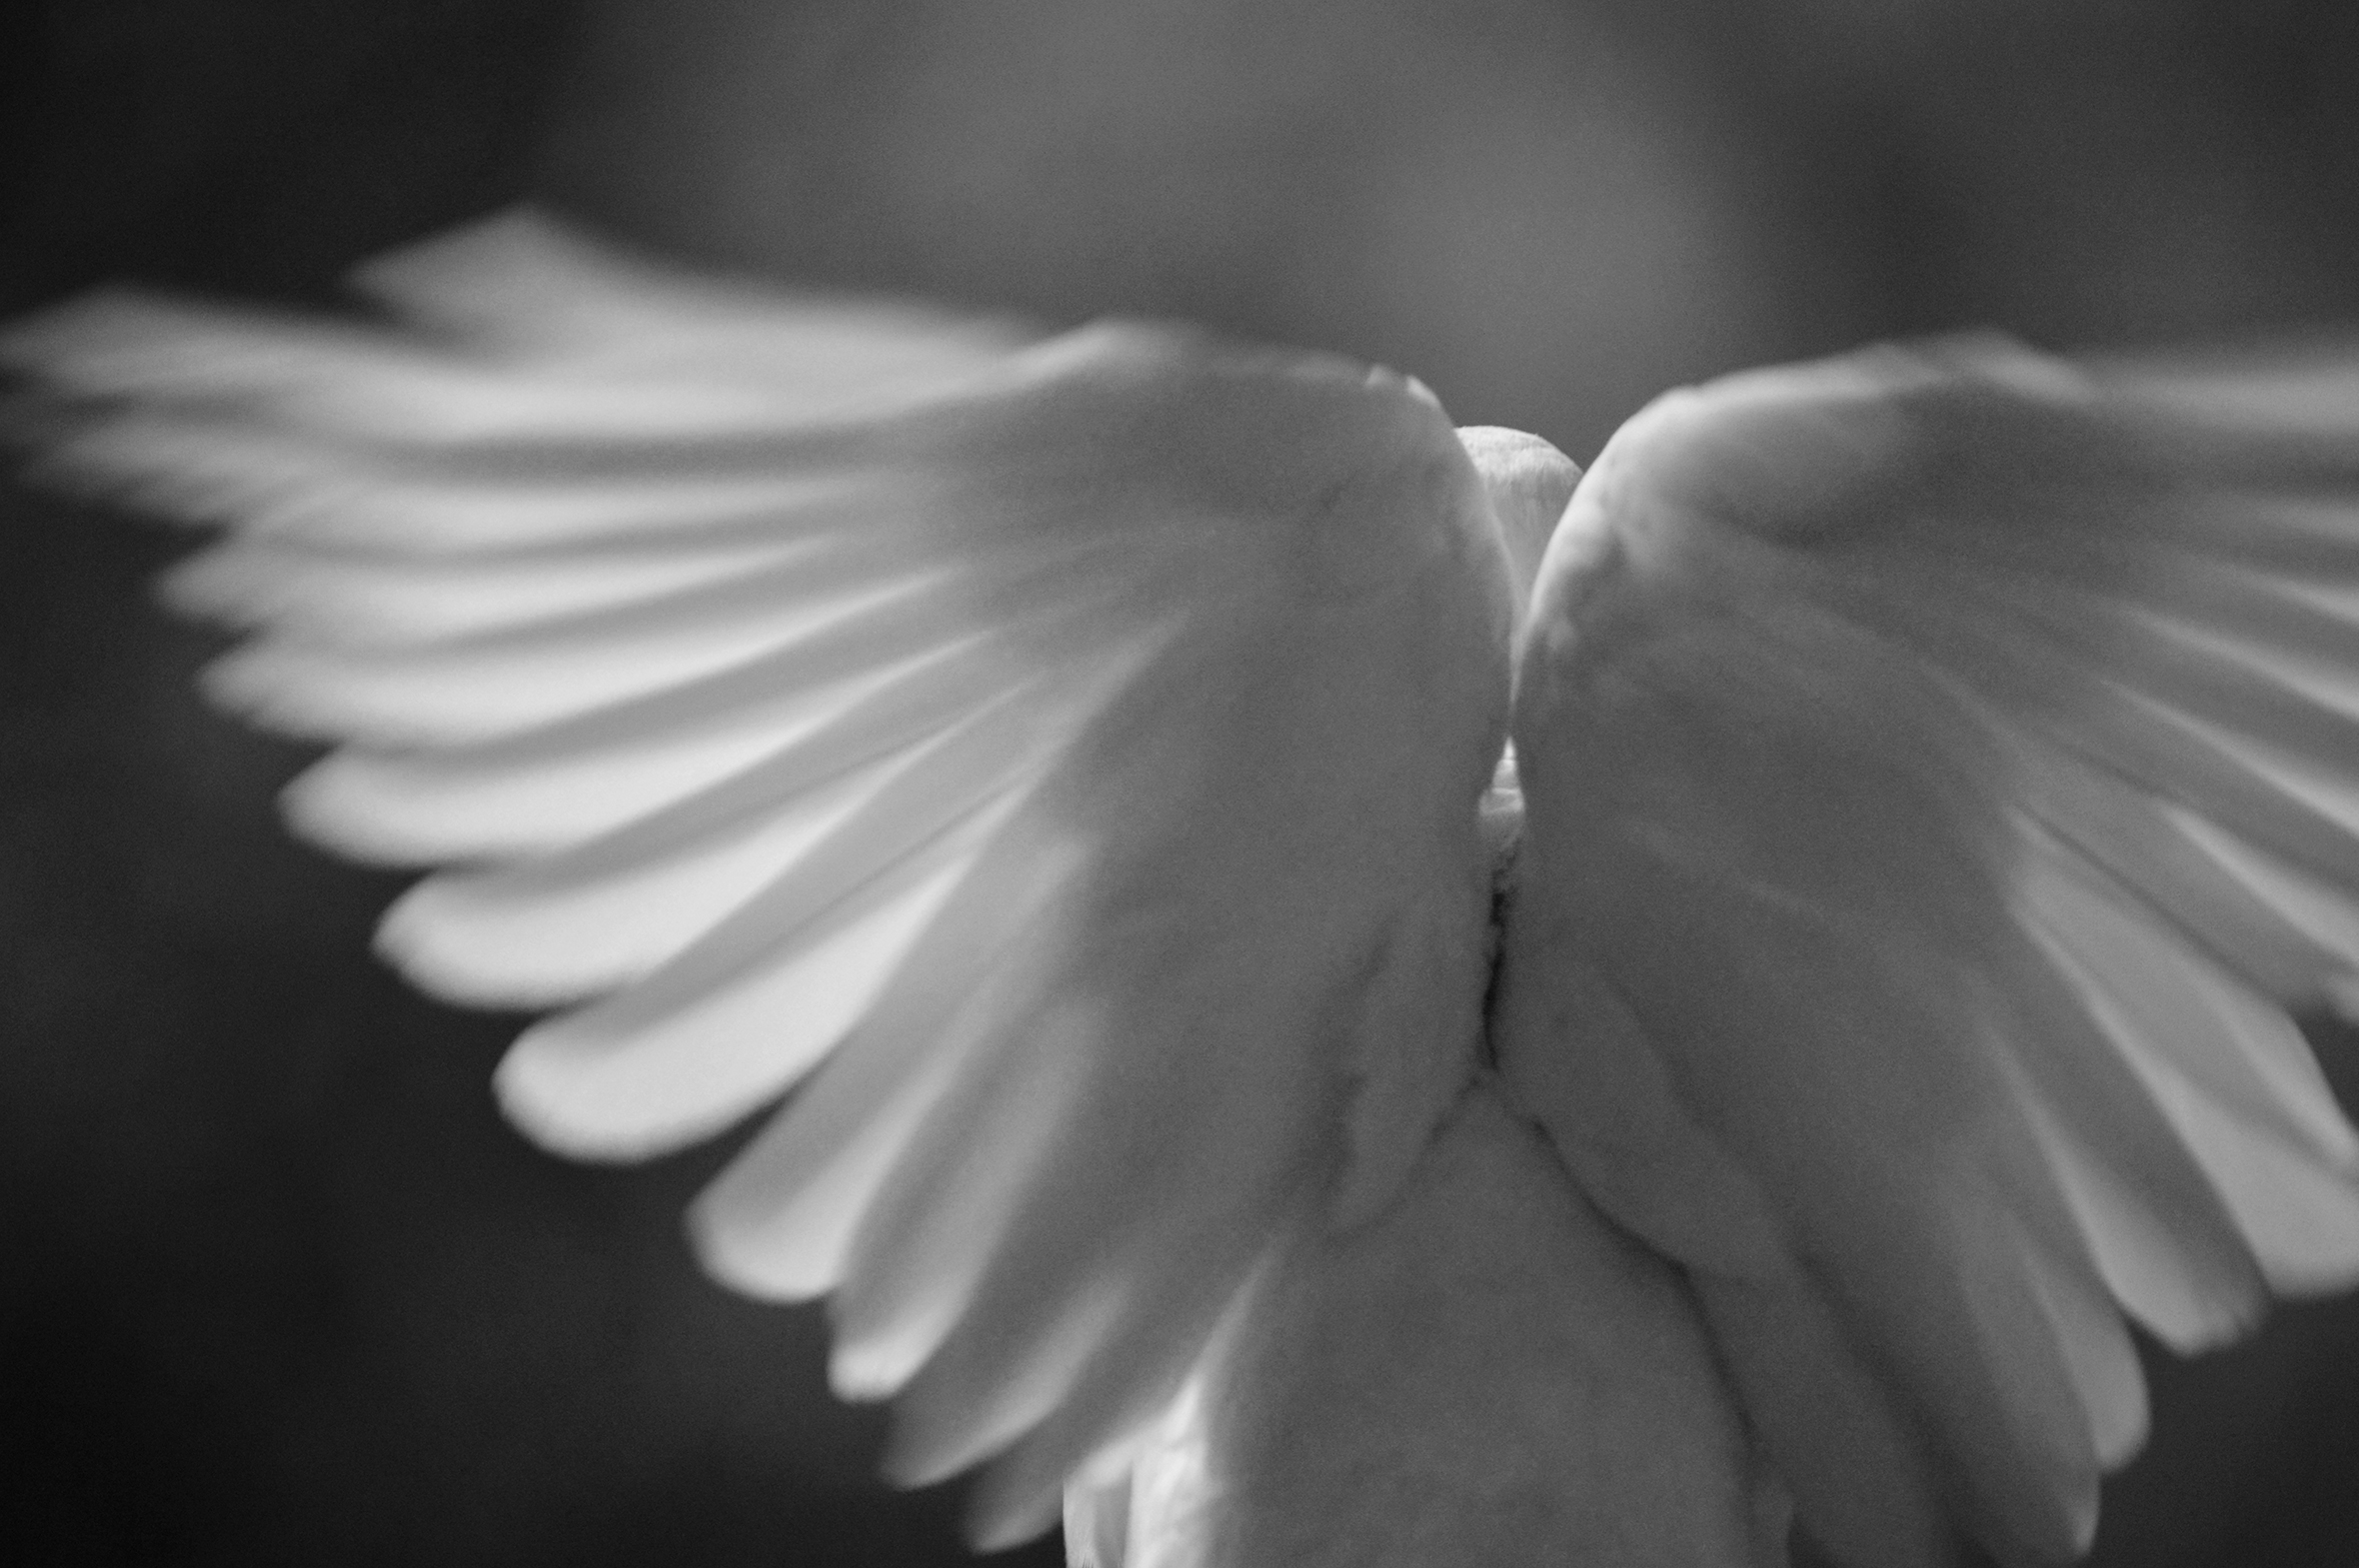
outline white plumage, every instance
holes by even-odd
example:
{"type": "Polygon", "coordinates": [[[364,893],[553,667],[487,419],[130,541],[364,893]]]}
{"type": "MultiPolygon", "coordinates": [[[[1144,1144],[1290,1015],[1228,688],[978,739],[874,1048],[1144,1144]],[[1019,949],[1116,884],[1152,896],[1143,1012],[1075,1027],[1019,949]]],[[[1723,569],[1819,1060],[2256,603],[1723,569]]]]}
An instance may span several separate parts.
{"type": "Polygon", "coordinates": [[[1019,1540],[1065,1512],[1076,1561],[1143,1568],[1279,1563],[1776,1563],[1788,1507],[1846,1563],[1939,1564],[1961,1528],[2008,1562],[2068,1559],[2093,1530],[2098,1476],[2137,1450],[2147,1414],[2126,1320],[2187,1351],[2249,1328],[2271,1297],[2359,1281],[2359,1149],[2292,1017],[2359,1004],[2359,373],[2331,364],[2066,366],[1993,341],[1871,351],[1670,394],[1623,427],[1585,477],[1536,437],[1452,429],[1421,386],[1341,361],[1121,324],[1039,341],[1021,328],[694,279],[521,213],[371,266],[358,280],[390,320],[334,325],[104,294],[9,328],[0,355],[69,402],[41,472],[228,532],[166,579],[168,603],[253,632],[206,680],[225,707],[335,749],[289,790],[296,828],[355,857],[435,868],[388,913],[380,945],[421,986],[463,1002],[550,1008],[499,1069],[502,1103],[541,1142],[587,1158],[643,1158],[778,1108],[695,1210],[706,1262],[756,1295],[833,1298],[840,1388],[897,1400],[896,1474],[922,1481],[983,1463],[978,1538],[1019,1540]]]}

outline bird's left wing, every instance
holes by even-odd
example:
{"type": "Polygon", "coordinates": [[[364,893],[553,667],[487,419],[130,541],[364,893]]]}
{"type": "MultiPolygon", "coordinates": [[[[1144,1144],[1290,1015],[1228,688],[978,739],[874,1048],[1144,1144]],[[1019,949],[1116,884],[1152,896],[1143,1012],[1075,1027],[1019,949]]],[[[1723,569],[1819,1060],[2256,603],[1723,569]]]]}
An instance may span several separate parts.
{"type": "Polygon", "coordinates": [[[1473,812],[1503,732],[1509,586],[1477,477],[1430,397],[1383,372],[1146,327],[1104,327],[1033,345],[990,325],[712,284],[627,260],[523,215],[374,267],[360,279],[393,319],[341,325],[106,295],[12,328],[0,358],[74,401],[43,429],[45,473],[228,531],[167,580],[171,602],[254,633],[207,673],[210,694],[257,723],[335,748],[288,792],[302,833],[363,859],[438,867],[389,911],[381,945],[422,986],[463,1002],[563,1009],[524,1033],[497,1074],[509,1112],[544,1143],[589,1158],[639,1158],[716,1134],[797,1089],[699,1203],[697,1237],[716,1271],[760,1295],[834,1295],[840,1386],[900,1401],[902,1473],[927,1478],[1003,1453],[982,1529],[999,1540],[1049,1523],[1066,1473],[1167,1398],[1288,1207],[1349,1162],[1365,1185],[1444,1107],[1478,1028],[1488,890],[1473,812]]]}
{"type": "Polygon", "coordinates": [[[2064,1559],[2087,1545],[2100,1474],[2136,1450],[2145,1396],[2122,1312],[2181,1349],[2218,1343],[2252,1324],[2270,1296],[2359,1280],[2359,1147],[2293,1017],[2359,1005],[2359,375],[2124,374],[2107,381],[1995,344],[1956,344],[1759,373],[1668,397],[1630,423],[1593,465],[1547,552],[1519,665],[1515,743],[1529,814],[1501,993],[1501,1050],[1583,1184],[1612,1214],[1689,1268],[1745,1409],[1818,1535],[1848,1563],[1939,1563],[1951,1517],[2011,1561],[2064,1559]]]}

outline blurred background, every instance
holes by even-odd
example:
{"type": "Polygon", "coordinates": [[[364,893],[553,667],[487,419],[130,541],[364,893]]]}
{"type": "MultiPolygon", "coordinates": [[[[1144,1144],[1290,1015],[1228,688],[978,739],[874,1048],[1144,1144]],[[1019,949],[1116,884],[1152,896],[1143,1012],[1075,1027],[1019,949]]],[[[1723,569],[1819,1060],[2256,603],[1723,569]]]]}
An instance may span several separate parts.
{"type": "MultiPolygon", "coordinates": [[[[0,19],[0,315],[113,275],[291,299],[324,299],[351,260],[533,193],[616,233],[716,267],[1023,310],[1055,325],[1107,311],[1172,315],[1397,364],[1433,385],[1458,421],[1535,429],[1585,460],[1616,422],[1668,384],[1892,334],[1996,325],[2050,348],[2226,341],[2359,323],[2359,7],[2335,0],[48,0],[0,19]]],[[[819,1317],[734,1301],[694,1273],[675,1218],[718,1154],[625,1173],[560,1166],[498,1123],[485,1078],[516,1020],[450,1012],[410,996],[366,955],[369,924],[398,882],[329,863],[283,841],[269,798],[305,757],[206,716],[187,680],[216,642],[155,615],[142,584],[180,545],[119,518],[8,492],[0,538],[0,1554],[26,1563],[288,1565],[959,1563],[956,1488],[900,1499],[870,1481],[883,1422],[825,1396],[819,1317]]],[[[2110,1489],[2097,1560],[2114,1568],[2359,1564],[2359,1309],[2346,1301],[2287,1310],[2254,1345],[2189,1365],[2156,1358],[2156,1440],[2110,1489]]],[[[2320,1036],[2350,1084],[2359,1041],[2320,1036]]],[[[1054,1540],[1008,1562],[1061,1563],[1054,1540]]]]}

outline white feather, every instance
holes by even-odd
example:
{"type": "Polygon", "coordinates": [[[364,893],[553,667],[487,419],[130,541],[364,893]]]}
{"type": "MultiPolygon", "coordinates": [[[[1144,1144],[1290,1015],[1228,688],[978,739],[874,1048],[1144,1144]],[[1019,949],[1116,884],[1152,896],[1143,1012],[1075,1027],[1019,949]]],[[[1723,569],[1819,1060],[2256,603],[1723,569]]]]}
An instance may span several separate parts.
{"type": "Polygon", "coordinates": [[[1778,1525],[1746,1531],[1736,1404],[1809,1528],[1846,1563],[1943,1564],[1954,1519],[2003,1556],[2069,1556],[2089,1540],[2099,1475],[2136,1450],[2148,1413],[2123,1314],[2187,1349],[2241,1332],[2268,1296],[2359,1280],[2359,1146],[2287,1009],[2359,1005],[2359,387],[2351,362],[2072,369],[1990,342],[1877,351],[1671,394],[1631,421],[1585,476],[1535,437],[1447,428],[1421,386],[1342,362],[1115,323],[1032,346],[1021,327],[697,277],[520,212],[371,266],[356,281],[387,317],[323,322],[107,293],[0,333],[0,358],[83,405],[39,471],[230,535],[165,580],[167,602],[251,635],[205,678],[225,707],[335,749],[286,797],[297,829],[358,857],[439,867],[388,913],[382,948],[427,989],[494,1005],[572,1005],[524,1033],[497,1076],[510,1115],[557,1149],[635,1159],[713,1135],[795,1091],[696,1204],[698,1251],[720,1277],[764,1297],[835,1296],[838,1387],[898,1402],[895,1472],[922,1481],[989,1460],[977,1530],[995,1543],[1047,1525],[1066,1480],[1080,1561],[1157,1568],[1250,1524],[1292,1561],[1371,1557],[1434,1519],[1496,1523],[1472,1498],[1520,1461],[1456,1468],[1446,1498],[1367,1497],[1367,1476],[1422,1476],[1470,1387],[1556,1387],[1574,1330],[1604,1332],[1684,1413],[1614,1406],[1679,1451],[1589,1442],[1609,1503],[1580,1540],[1684,1553],[1644,1498],[1696,1496],[1712,1562],[1779,1559],[1778,1525]],[[1442,1256],[1498,1279],[1339,1395],[1307,1372],[1348,1341],[1392,1345],[1442,1256]],[[1297,1473],[1337,1510],[1307,1546],[1252,1490],[1297,1473]],[[1488,855],[1517,842],[1517,784],[1528,810],[1486,999],[1488,855]],[[1518,1307],[1537,1268],[1593,1325],[1518,1307]],[[1500,1115],[1494,1096],[1544,1125],[1560,1166],[1500,1115]],[[1332,1416],[1363,1396],[1394,1415],[1350,1433],[1332,1416]]]}
{"type": "Polygon", "coordinates": [[[924,1476],[998,1456],[979,1529],[996,1538],[1050,1516],[1067,1473],[1160,1415],[1305,1184],[1329,1177],[1360,1125],[1359,1204],[1380,1208],[1473,1062],[1487,870],[1471,817],[1500,748],[1514,589],[1477,475],[1426,392],[1353,364],[1115,324],[1033,347],[1006,325],[699,279],[522,214],[370,267],[358,281],[391,320],[326,322],[104,295],[9,330],[0,357],[92,406],[48,457],[51,476],[233,534],[168,580],[169,602],[252,634],[206,677],[216,701],[334,749],[287,796],[298,829],[362,857],[443,866],[394,906],[380,944],[415,980],[447,996],[506,1005],[575,1004],[524,1033],[498,1072],[501,1102],[538,1139],[589,1158],[640,1158],[716,1133],[808,1081],[697,1206],[699,1247],[719,1274],[766,1295],[836,1292],[840,1382],[901,1405],[900,1468],[924,1476]]]}
{"type": "Polygon", "coordinates": [[[1621,1220],[1695,1270],[1739,1388],[1811,1526],[1848,1561],[1926,1561],[1939,1526],[1924,1478],[1997,1553],[2069,1556],[2088,1542],[2098,1470],[2122,1463],[2143,1437],[2145,1398],[2117,1314],[2126,1310],[2182,1348],[2218,1342],[2251,1324],[2266,1295],[2359,1281],[2359,1143],[2285,1008],[2350,998],[2359,949],[2358,505],[2325,485],[2358,486],[2359,380],[2347,374],[2208,403],[2200,385],[2118,392],[2017,352],[1966,345],[1762,373],[1666,399],[1623,429],[1584,480],[1542,570],[1518,681],[1517,754],[1528,814],[1522,897],[1558,935],[1510,945],[1499,1017],[1510,1072],[1538,1084],[1569,1164],[1621,1220]],[[1747,1194],[1731,1238],[1696,1224],[1703,1183],[1747,1194]],[[1842,1390],[1864,1375],[1913,1420],[1842,1390]],[[1885,1486],[1893,1511],[1862,1509],[1857,1485],[1885,1486]]]}

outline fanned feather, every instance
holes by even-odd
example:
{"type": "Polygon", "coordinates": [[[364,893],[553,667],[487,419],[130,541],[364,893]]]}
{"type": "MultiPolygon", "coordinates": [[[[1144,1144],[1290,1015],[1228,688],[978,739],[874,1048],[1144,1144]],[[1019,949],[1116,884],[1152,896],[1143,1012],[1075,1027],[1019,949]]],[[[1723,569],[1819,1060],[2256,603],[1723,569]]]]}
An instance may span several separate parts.
{"type": "Polygon", "coordinates": [[[1872,352],[1671,395],[1624,428],[1584,481],[1544,562],[1519,674],[1515,746],[1529,818],[1499,1015],[1503,1058],[1605,1207],[1693,1270],[1739,1391],[1810,1528],[1847,1562],[1941,1562],[1944,1508],[2008,1561],[2069,1558],[2093,1530],[2097,1475],[2137,1448],[2146,1407],[2119,1313],[2190,1349],[2249,1326],[2268,1295],[2359,1280],[2359,1145],[2286,1009],[2351,1004],[2359,953],[2359,376],[2339,375],[2209,402],[2199,384],[2105,386],[2000,345],[1872,352]],[[1703,1178],[1741,1203],[1680,1190],[1703,1178]]]}
{"type": "Polygon", "coordinates": [[[1749,1426],[1829,1549],[1856,1564],[1945,1564],[1951,1515],[2011,1562],[2069,1557],[2093,1530],[2097,1479],[2141,1442],[2147,1411],[2124,1315],[2186,1349],[2232,1337],[2279,1294],[2359,1280],[2359,1145],[2288,1013],[2359,1002],[2359,377],[2348,362],[2069,369],[1989,342],[1875,352],[1672,395],[1630,423],[1586,478],[1533,437],[1448,430],[1424,390],[1382,371],[1117,324],[1037,344],[1011,325],[691,277],[521,212],[369,267],[356,281],[380,315],[327,322],[104,294],[9,329],[0,356],[75,401],[45,474],[230,534],[170,575],[167,602],[252,635],[206,682],[225,707],[335,749],[288,792],[297,828],[352,855],[436,869],[388,913],[380,943],[423,986],[459,1000],[565,1008],[525,1033],[499,1070],[502,1102],[542,1141],[588,1158],[640,1158],[713,1134],[786,1097],[694,1210],[707,1265],[757,1295],[835,1297],[838,1386],[899,1401],[895,1472],[926,1481],[987,1460],[977,1532],[996,1545],[1047,1527],[1066,1481],[1079,1561],[1122,1556],[1140,1506],[1203,1480],[1126,1464],[1199,1415],[1207,1353],[1308,1216],[1376,1236],[1478,1055],[1491,869],[1473,805],[1498,759],[1509,625],[1520,623],[1515,760],[1530,810],[1489,1018],[1504,1094],[1543,1123],[1578,1187],[1684,1269],[1749,1426]]]}
{"type": "Polygon", "coordinates": [[[1283,1217],[1342,1177],[1356,1117],[1384,1123],[1353,1189],[1373,1207],[1443,1111],[1476,1053],[1488,878],[1473,808],[1499,753],[1514,589],[1477,474],[1427,393],[1348,363],[1116,324],[1033,345],[1005,325],[693,278],[520,213],[370,267],[357,282],[387,317],[326,322],[107,294],[10,329],[0,357],[75,401],[47,474],[229,533],[166,582],[168,602],[252,634],[207,676],[212,696],[254,721],[336,747],[287,796],[296,827],[349,854],[435,867],[388,915],[381,945],[421,985],[464,1001],[564,1007],[523,1034],[497,1075],[503,1105],[540,1140],[590,1158],[635,1158],[693,1142],[793,1094],[697,1205],[699,1250],[721,1276],[764,1295],[835,1294],[840,1385],[900,1402],[899,1470],[927,1477],[995,1458],[977,1528],[995,1542],[1049,1523],[1065,1479],[1163,1412],[1283,1217]]]}

